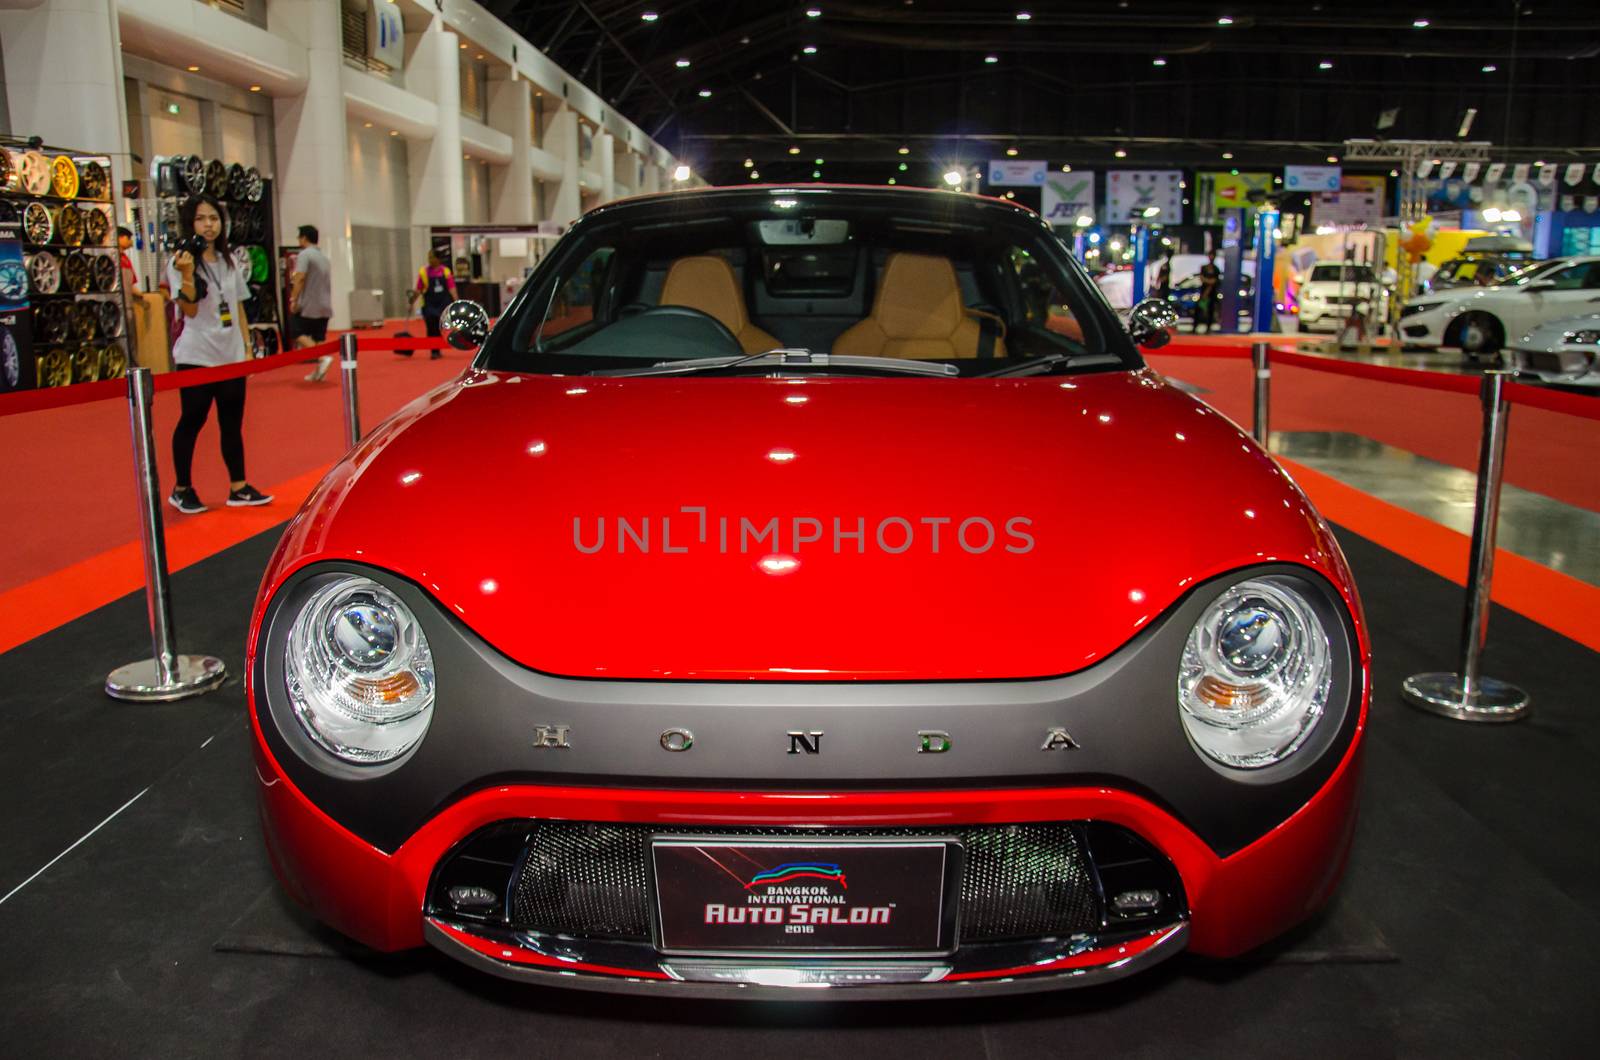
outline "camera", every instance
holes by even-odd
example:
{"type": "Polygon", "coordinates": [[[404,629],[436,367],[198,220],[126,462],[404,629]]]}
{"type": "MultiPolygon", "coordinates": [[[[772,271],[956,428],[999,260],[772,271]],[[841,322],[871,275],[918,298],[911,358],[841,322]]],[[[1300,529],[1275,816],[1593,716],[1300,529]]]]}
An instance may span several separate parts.
{"type": "Polygon", "coordinates": [[[177,238],[172,241],[169,248],[173,254],[186,251],[197,258],[204,253],[209,243],[204,237],[197,234],[177,238]]]}

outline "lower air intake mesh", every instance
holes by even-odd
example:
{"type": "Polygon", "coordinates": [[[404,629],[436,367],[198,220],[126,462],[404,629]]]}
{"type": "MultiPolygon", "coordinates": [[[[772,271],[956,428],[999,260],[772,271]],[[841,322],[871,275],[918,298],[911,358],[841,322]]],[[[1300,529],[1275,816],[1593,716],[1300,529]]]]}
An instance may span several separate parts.
{"type": "MultiPolygon", "coordinates": [[[[972,942],[1093,932],[1100,927],[1100,901],[1091,864],[1078,830],[1070,823],[1035,824],[964,826],[936,830],[911,828],[803,830],[745,827],[695,829],[695,835],[769,837],[892,837],[926,835],[954,836],[966,850],[960,897],[960,940],[972,942]]],[[[514,926],[549,933],[636,940],[650,939],[648,870],[650,838],[661,829],[645,825],[527,821],[526,856],[512,884],[510,911],[514,926]]]]}

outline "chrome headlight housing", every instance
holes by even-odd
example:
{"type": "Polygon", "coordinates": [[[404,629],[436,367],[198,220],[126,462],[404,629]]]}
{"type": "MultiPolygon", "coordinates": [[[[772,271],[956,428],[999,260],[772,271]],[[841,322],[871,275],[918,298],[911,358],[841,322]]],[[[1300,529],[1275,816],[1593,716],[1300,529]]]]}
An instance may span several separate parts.
{"type": "Polygon", "coordinates": [[[430,648],[415,615],[389,590],[371,579],[349,574],[318,589],[295,616],[286,643],[284,673],[288,699],[305,733],[319,746],[345,762],[369,766],[394,760],[417,744],[428,729],[435,697],[435,675],[430,648]]]}
{"type": "Polygon", "coordinates": [[[1600,328],[1585,328],[1577,330],[1565,332],[1562,337],[1562,342],[1566,344],[1585,345],[1600,345],[1600,328]]]}
{"type": "Polygon", "coordinates": [[[1181,660],[1178,682],[1179,713],[1190,739],[1202,754],[1225,767],[1256,770],[1283,761],[1304,743],[1327,708],[1334,670],[1328,634],[1310,603],[1284,580],[1260,578],[1243,581],[1228,588],[1205,610],[1189,634],[1181,660]]]}

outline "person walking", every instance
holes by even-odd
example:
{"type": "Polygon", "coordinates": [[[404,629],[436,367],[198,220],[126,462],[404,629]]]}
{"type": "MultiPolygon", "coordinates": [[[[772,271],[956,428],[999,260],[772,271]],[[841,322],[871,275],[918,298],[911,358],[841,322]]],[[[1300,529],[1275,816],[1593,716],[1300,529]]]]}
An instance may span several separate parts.
{"type": "MultiPolygon", "coordinates": [[[[173,348],[173,359],[179,372],[240,362],[248,359],[247,322],[241,306],[250,295],[243,271],[230,255],[223,229],[222,208],[212,195],[200,195],[184,201],[179,212],[180,227],[186,246],[171,257],[167,278],[182,317],[183,328],[173,348]]],[[[176,482],[168,503],[187,515],[207,510],[191,484],[194,447],[212,404],[216,405],[222,455],[230,476],[229,506],[256,506],[273,500],[246,482],[242,430],[246,389],[246,379],[242,377],[180,388],[181,416],[171,439],[176,482]]]]}
{"type": "Polygon", "coordinates": [[[1208,330],[1216,326],[1221,273],[1216,264],[1216,252],[1212,250],[1207,252],[1207,261],[1199,270],[1200,289],[1195,312],[1194,331],[1200,333],[1203,326],[1208,330]]]}
{"type": "MultiPolygon", "coordinates": [[[[289,303],[293,341],[297,348],[306,348],[326,341],[328,323],[332,313],[331,276],[329,260],[319,247],[319,231],[314,225],[301,225],[298,230],[299,249],[291,277],[289,303]]],[[[324,379],[335,358],[330,352],[320,356],[316,366],[306,377],[307,381],[318,382],[324,379]]]]}
{"type": "MultiPolygon", "coordinates": [[[[421,314],[423,318],[427,336],[434,338],[441,337],[440,318],[445,308],[458,297],[452,273],[436,249],[429,252],[427,265],[420,270],[416,287],[408,294],[408,304],[414,307],[420,298],[422,302],[421,314]]],[[[430,351],[430,357],[435,360],[441,357],[440,351],[436,348],[430,351]]],[[[397,355],[410,356],[411,350],[396,350],[397,355]]]]}

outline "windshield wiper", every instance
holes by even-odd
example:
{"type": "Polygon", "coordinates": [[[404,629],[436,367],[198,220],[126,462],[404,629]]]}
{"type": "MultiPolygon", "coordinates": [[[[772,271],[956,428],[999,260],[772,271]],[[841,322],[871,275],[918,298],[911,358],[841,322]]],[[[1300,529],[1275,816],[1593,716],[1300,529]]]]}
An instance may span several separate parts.
{"type": "Polygon", "coordinates": [[[695,374],[741,368],[746,366],[792,368],[849,369],[895,372],[943,378],[957,376],[960,372],[955,366],[892,358],[865,356],[839,356],[802,349],[781,348],[743,356],[693,359],[661,362],[647,367],[597,370],[589,375],[608,377],[623,377],[695,374]]]}
{"type": "Polygon", "coordinates": [[[1109,364],[1120,363],[1116,355],[1100,353],[1054,353],[992,371],[979,374],[973,378],[987,378],[1039,374],[1058,367],[1072,368],[1092,364],[1109,364]]]}

